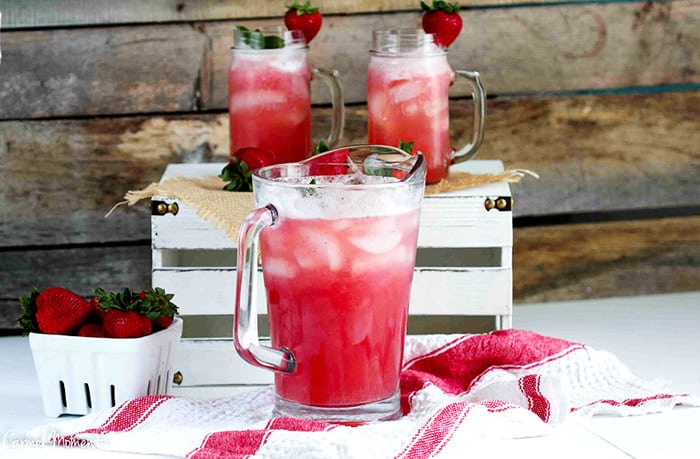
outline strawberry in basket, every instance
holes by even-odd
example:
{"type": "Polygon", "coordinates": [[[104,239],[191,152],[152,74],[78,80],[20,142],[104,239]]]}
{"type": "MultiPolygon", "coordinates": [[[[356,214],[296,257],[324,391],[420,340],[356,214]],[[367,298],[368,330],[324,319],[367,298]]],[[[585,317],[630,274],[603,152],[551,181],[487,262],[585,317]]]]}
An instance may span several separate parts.
{"type": "Polygon", "coordinates": [[[128,288],[119,293],[107,292],[99,288],[95,290],[98,305],[105,311],[103,322],[103,326],[107,337],[116,338],[135,338],[145,336],[154,331],[166,328],[172,323],[174,316],[177,312],[177,306],[170,301],[173,297],[172,293],[168,294],[160,287],[146,289],[137,293],[128,288]]]}
{"type": "Polygon", "coordinates": [[[87,319],[92,310],[89,302],[74,292],[60,287],[52,287],[40,292],[34,288],[29,297],[20,297],[20,303],[24,313],[18,322],[26,332],[38,332],[48,334],[71,334],[76,332],[87,319]]]}
{"type": "Polygon", "coordinates": [[[174,295],[166,293],[162,288],[149,288],[137,293],[128,288],[119,293],[108,292],[100,288],[95,289],[95,297],[88,301],[76,293],[62,287],[52,287],[43,291],[33,290],[29,296],[20,298],[23,314],[18,321],[26,334],[33,333],[64,335],[74,335],[86,337],[133,338],[142,337],[170,326],[179,309],[171,301],[174,295]]]}
{"type": "Polygon", "coordinates": [[[34,288],[30,296],[21,298],[24,313],[19,321],[29,335],[28,339],[36,372],[45,414],[56,417],[65,414],[82,415],[111,408],[129,400],[146,395],[167,394],[171,376],[173,348],[179,340],[182,332],[182,320],[172,321],[178,307],[171,303],[173,296],[160,288],[151,288],[135,292],[128,288],[118,293],[108,292],[100,288],[95,289],[95,296],[88,301],[72,291],[58,287],[52,287],[41,292],[34,288]]]}
{"type": "Polygon", "coordinates": [[[142,312],[151,320],[154,332],[168,327],[173,322],[174,318],[178,311],[178,307],[171,301],[174,295],[166,293],[164,289],[157,287],[154,288],[150,287],[138,294],[142,302],[142,312]]]}

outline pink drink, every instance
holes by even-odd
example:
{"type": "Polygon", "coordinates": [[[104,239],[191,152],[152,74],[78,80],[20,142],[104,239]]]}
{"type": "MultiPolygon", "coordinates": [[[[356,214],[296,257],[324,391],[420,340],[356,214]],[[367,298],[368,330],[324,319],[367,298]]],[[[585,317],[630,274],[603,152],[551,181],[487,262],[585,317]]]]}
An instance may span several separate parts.
{"type": "Polygon", "coordinates": [[[445,53],[424,55],[400,55],[399,58],[387,56],[373,55],[368,70],[368,137],[370,143],[398,146],[400,140],[414,143],[414,152],[418,151],[424,154],[427,167],[426,183],[436,183],[447,176],[453,150],[449,138],[449,125],[448,90],[454,79],[454,74],[448,63],[445,53]]]}
{"type": "Polygon", "coordinates": [[[260,238],[272,344],[289,348],[296,358],[298,368],[291,374],[275,373],[276,392],[283,399],[305,405],[342,407],[369,403],[388,398],[398,390],[398,377],[403,354],[403,346],[411,283],[414,266],[420,212],[416,209],[402,214],[333,219],[307,218],[280,218],[279,223],[262,231],[260,238]]]}
{"type": "Polygon", "coordinates": [[[279,163],[294,162],[305,159],[311,153],[310,94],[310,82],[313,71],[307,59],[307,51],[305,47],[292,47],[288,48],[258,50],[234,49],[234,55],[229,71],[229,106],[230,152],[233,153],[241,147],[258,147],[275,153],[275,161],[279,163]]]}
{"type": "Polygon", "coordinates": [[[236,352],[247,362],[257,367],[275,371],[275,399],[274,416],[322,420],[326,422],[358,423],[395,419],[400,416],[399,377],[417,243],[420,205],[425,185],[425,163],[422,155],[411,156],[397,148],[377,145],[355,145],[329,151],[302,163],[286,163],[257,169],[252,176],[256,209],[247,215],[239,229],[233,335],[236,352]],[[261,255],[272,344],[261,344],[258,339],[256,286],[258,277],[258,251],[261,255]]]}

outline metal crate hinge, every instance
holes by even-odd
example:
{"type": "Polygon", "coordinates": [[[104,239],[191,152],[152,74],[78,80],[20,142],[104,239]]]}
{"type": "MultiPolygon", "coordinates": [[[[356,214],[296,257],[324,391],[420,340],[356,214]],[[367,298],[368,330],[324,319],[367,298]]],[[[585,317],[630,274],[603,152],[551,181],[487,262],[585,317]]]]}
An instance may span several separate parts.
{"type": "Polygon", "coordinates": [[[485,199],[484,204],[485,209],[488,211],[492,209],[496,209],[499,211],[512,211],[512,209],[514,202],[513,198],[509,196],[500,196],[502,197],[490,198],[490,197],[485,199]]]}
{"type": "Polygon", "coordinates": [[[167,203],[165,201],[151,200],[151,211],[152,215],[164,215],[168,213],[175,215],[179,212],[179,206],[177,202],[167,203]]]}

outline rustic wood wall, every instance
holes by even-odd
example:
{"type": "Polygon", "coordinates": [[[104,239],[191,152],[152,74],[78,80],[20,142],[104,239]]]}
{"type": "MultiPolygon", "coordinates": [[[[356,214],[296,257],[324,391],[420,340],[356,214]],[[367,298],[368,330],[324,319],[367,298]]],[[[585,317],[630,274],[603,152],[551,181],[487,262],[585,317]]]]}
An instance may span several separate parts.
{"type": "MultiPolygon", "coordinates": [[[[486,138],[478,158],[503,160],[508,166],[534,169],[542,175],[515,185],[514,299],[516,303],[695,290],[699,288],[700,258],[700,0],[636,1],[548,1],[476,0],[463,8],[464,30],[448,56],[453,67],[480,71],[489,96],[486,138]]],[[[169,162],[222,161],[227,157],[226,73],[233,25],[280,23],[284,1],[141,0],[4,0],[2,4],[0,83],[0,329],[14,330],[18,296],[37,286],[64,285],[88,296],[96,285],[116,289],[148,283],[151,263],[149,213],[145,206],[121,210],[106,220],[104,215],[126,192],[157,180],[169,162]]],[[[419,26],[418,0],[315,0],[325,14],[324,27],[310,48],[314,64],[340,70],[349,104],[345,143],[366,140],[365,74],[371,29],[419,26]]],[[[470,125],[464,87],[456,86],[452,128],[454,139],[468,139],[470,125]]],[[[314,112],[314,130],[325,130],[329,96],[319,89],[314,112]]]]}

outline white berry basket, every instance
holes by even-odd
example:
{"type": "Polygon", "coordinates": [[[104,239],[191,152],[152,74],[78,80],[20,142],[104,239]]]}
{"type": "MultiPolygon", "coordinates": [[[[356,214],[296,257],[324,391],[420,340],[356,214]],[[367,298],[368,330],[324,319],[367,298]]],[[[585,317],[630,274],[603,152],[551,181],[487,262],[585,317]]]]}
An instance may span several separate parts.
{"type": "Polygon", "coordinates": [[[29,341],[42,396],[44,411],[47,416],[55,417],[65,414],[81,415],[110,408],[130,399],[145,395],[166,394],[172,378],[172,364],[174,350],[182,334],[182,319],[176,318],[168,328],[140,338],[97,338],[29,333],[29,341]]]}

